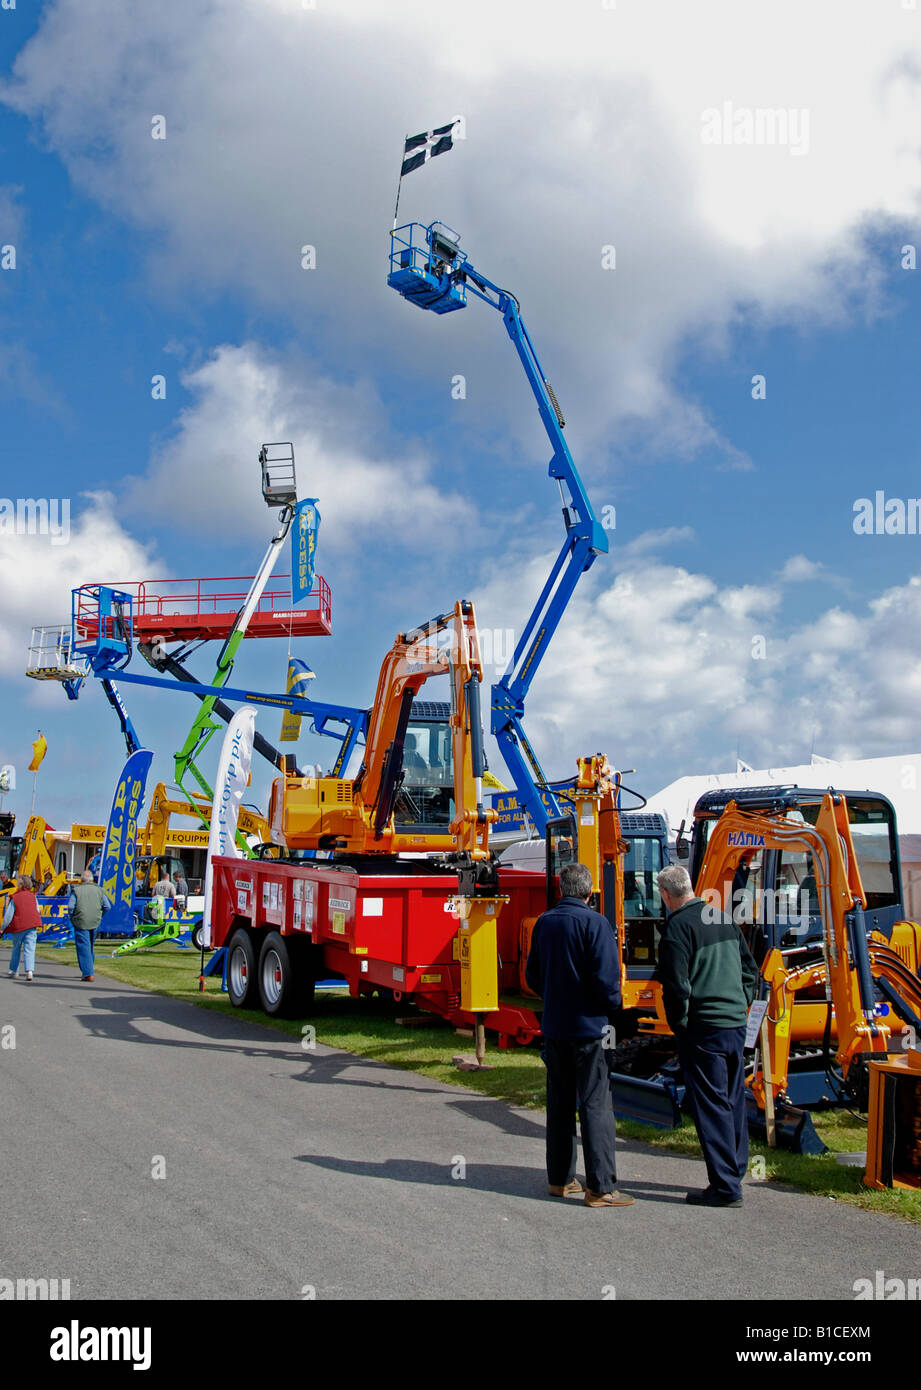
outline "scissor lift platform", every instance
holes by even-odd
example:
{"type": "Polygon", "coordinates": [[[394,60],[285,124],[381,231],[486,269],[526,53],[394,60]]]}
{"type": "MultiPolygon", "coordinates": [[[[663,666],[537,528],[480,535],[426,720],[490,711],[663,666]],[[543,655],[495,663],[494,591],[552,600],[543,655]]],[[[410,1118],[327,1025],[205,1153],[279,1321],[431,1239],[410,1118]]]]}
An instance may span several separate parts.
{"type": "MultiPolygon", "coordinates": [[[[248,593],[253,577],[232,576],[177,580],[154,580],[116,584],[111,587],[131,595],[133,637],[135,641],[187,642],[227,639],[248,593]]],[[[292,607],[290,585],[265,590],[247,627],[247,637],[311,636],[331,634],[331,592],[326,580],[317,574],[310,596],[299,607],[292,607]]],[[[78,643],[96,638],[98,631],[98,603],[91,590],[97,586],[87,586],[85,603],[82,589],[74,610],[74,624],[78,643]]]]}

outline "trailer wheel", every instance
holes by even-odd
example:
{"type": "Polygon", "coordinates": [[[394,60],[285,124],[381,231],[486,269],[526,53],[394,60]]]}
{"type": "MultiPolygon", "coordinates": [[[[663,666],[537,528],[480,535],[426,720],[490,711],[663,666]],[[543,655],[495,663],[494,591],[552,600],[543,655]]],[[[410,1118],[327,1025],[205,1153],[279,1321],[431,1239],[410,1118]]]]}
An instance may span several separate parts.
{"type": "Polygon", "coordinates": [[[266,938],[260,954],[258,976],[260,1001],[265,1012],[272,1017],[294,1017],[309,1013],[313,1002],[315,979],[308,951],[297,949],[303,943],[288,943],[278,931],[271,931],[266,938]]]}
{"type": "Polygon", "coordinates": [[[201,950],[203,943],[203,925],[200,921],[193,929],[191,935],[192,943],[196,950],[201,950]]]}
{"type": "Polygon", "coordinates": [[[227,972],[228,995],[233,1006],[239,1008],[256,1006],[258,983],[257,957],[254,945],[249,933],[239,927],[234,933],[228,945],[227,972]]]}

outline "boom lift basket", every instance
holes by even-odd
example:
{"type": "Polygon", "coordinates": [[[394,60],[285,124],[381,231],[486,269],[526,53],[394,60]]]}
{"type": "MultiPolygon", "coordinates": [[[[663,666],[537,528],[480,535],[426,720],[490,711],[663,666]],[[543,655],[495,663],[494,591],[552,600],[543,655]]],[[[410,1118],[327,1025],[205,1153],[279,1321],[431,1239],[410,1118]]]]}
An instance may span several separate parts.
{"type": "Polygon", "coordinates": [[[459,235],[444,224],[436,222],[427,227],[417,223],[408,224],[391,232],[390,272],[387,283],[405,298],[420,307],[441,314],[466,307],[466,287],[462,270],[467,255],[459,250],[459,235]]]}
{"type": "Polygon", "coordinates": [[[68,626],[33,626],[25,675],[38,680],[56,680],[65,684],[65,690],[70,682],[81,682],[88,675],[89,667],[86,658],[72,653],[72,628],[68,626]]]}
{"type": "Polygon", "coordinates": [[[113,669],[126,665],[132,653],[133,631],[133,595],[129,592],[97,584],[87,584],[72,590],[72,619],[71,652],[84,657],[94,671],[113,669]]]}
{"type": "Polygon", "coordinates": [[[289,442],[264,444],[258,456],[262,467],[262,492],[266,504],[271,507],[288,507],[297,503],[297,494],[293,445],[289,442]]]}

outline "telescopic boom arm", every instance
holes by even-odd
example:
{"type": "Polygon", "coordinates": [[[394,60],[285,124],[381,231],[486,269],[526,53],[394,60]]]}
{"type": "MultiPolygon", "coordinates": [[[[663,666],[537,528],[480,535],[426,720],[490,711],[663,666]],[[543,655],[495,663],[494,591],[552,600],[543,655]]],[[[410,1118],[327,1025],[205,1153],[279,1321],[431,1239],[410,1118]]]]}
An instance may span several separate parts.
{"type": "Polygon", "coordinates": [[[598,521],[562,432],[566,422],[521,316],[517,298],[478,272],[459,247],[459,235],[437,221],[426,227],[414,222],[391,232],[391,271],[387,283],[417,305],[441,314],[465,307],[468,291],[501,313],[507,331],[522,364],[553,450],[548,472],[559,486],[565,532],[563,543],[502,678],[492,686],[491,728],[516,785],[516,794],[542,837],[549,819],[560,817],[560,807],[523,728],[524,702],[538,668],[581,575],[609,548],[605,530],[598,521]]]}

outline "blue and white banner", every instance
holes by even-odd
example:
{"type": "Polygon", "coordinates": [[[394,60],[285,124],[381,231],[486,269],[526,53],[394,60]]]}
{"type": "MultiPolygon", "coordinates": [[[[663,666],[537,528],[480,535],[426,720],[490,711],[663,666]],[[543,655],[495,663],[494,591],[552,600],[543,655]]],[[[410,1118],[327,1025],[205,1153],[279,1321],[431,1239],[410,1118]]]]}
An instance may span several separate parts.
{"type": "Polygon", "coordinates": [[[99,930],[104,932],[131,935],[134,931],[134,908],[135,862],[138,820],[144,801],[146,782],[153,755],[150,750],[140,749],[128,757],[117,784],[105,836],[99,876],[99,885],[113,904],[112,908],[103,916],[99,930]]]}
{"type": "MultiPolygon", "coordinates": [[[[309,683],[315,675],[306,662],[299,658],[289,657],[286,692],[290,695],[294,695],[300,698],[306,696],[309,683]]],[[[300,737],[302,714],[289,710],[283,712],[280,736],[280,741],[296,742],[300,737]]]]}
{"type": "Polygon", "coordinates": [[[313,587],[318,530],[321,518],[314,498],[299,501],[295,508],[291,529],[292,552],[291,561],[292,605],[296,606],[309,595],[313,587]]]}
{"type": "Polygon", "coordinates": [[[251,706],[243,706],[233,717],[227,727],[221,751],[212,807],[205,876],[202,927],[205,947],[211,945],[211,906],[213,879],[212,861],[214,856],[242,857],[235,840],[240,805],[250,779],[256,710],[251,706]]]}

